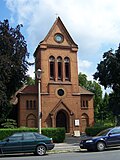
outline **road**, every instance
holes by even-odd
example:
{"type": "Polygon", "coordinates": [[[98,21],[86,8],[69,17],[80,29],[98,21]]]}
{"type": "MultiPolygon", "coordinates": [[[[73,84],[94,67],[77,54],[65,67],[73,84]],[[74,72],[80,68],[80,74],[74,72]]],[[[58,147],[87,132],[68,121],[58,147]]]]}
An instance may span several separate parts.
{"type": "Polygon", "coordinates": [[[102,152],[91,152],[81,151],[83,152],[79,151],[77,152],[63,153],[49,154],[48,152],[48,154],[44,156],[40,156],[28,155],[29,154],[25,155],[16,155],[0,157],[1,160],[108,160],[106,159],[111,160],[120,160],[120,148],[118,149],[110,149],[106,151],[102,152]]]}

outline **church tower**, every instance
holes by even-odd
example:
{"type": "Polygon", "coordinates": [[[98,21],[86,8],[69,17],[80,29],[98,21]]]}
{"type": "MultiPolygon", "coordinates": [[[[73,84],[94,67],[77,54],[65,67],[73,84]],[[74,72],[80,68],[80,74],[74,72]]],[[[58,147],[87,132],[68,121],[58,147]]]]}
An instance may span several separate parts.
{"type": "Polygon", "coordinates": [[[46,84],[46,88],[42,88],[42,92],[44,93],[45,92],[46,93],[48,88],[47,86],[52,84],[56,84],[58,85],[62,84],[63,85],[64,83],[70,85],[71,83],[72,87],[72,91],[75,93],[78,92],[78,78],[77,59],[77,53],[78,47],[73,40],[67,31],[64,25],[59,17],[58,17],[49,32],[45,38],[38,46],[34,54],[35,58],[35,65],[36,63],[35,70],[36,70],[39,68],[41,68],[44,73],[41,78],[45,80],[43,81],[45,82],[41,81],[41,84],[46,84]]]}

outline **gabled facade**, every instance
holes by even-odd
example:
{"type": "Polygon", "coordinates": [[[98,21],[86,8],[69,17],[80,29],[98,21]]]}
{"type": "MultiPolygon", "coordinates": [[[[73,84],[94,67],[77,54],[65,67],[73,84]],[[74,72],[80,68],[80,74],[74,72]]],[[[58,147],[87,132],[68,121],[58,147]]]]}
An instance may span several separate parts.
{"type": "MultiPolygon", "coordinates": [[[[39,43],[34,54],[35,60],[35,70],[40,69],[43,71],[41,78],[41,97],[42,119],[42,127],[65,127],[66,132],[73,134],[75,130],[76,131],[84,132],[87,126],[92,126],[94,122],[93,96],[94,94],[79,86],[78,81],[78,74],[77,55],[78,47],[76,43],[75,43],[70,35],[59,17],[58,17],[52,27],[43,41],[39,43]]],[[[37,83],[37,78],[35,86],[26,86],[18,95],[19,117],[19,126],[37,127],[38,118],[37,115],[38,102],[37,83]]]]}

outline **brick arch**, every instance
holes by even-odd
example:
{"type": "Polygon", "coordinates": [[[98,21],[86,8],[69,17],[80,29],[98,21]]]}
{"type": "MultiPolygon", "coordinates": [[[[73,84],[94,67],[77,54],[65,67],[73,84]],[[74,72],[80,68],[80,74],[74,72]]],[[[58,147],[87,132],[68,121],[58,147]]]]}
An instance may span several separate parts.
{"type": "Polygon", "coordinates": [[[36,124],[37,120],[36,122],[36,116],[33,114],[29,114],[26,119],[26,126],[29,127],[33,128],[37,127],[37,122],[36,124]]]}
{"type": "Polygon", "coordinates": [[[56,117],[55,113],[56,115],[58,111],[63,109],[64,110],[70,115],[72,112],[66,105],[66,104],[61,101],[63,100],[60,100],[53,109],[50,113],[52,116],[54,114],[56,117]]]}
{"type": "MultiPolygon", "coordinates": [[[[62,115],[63,117],[64,118],[68,121],[64,122],[66,123],[65,127],[66,125],[65,129],[66,127],[66,132],[70,133],[68,132],[70,132],[70,128],[74,127],[73,126],[73,118],[74,112],[73,114],[72,110],[69,109],[62,101],[63,100],[60,100],[49,114],[51,118],[51,121],[52,127],[56,127],[56,125],[58,128],[58,124],[57,119],[60,118],[62,119],[62,115]],[[55,124],[57,123],[57,125],[55,124]]],[[[60,123],[59,124],[60,126],[60,123]]]]}
{"type": "Polygon", "coordinates": [[[85,113],[83,113],[81,117],[81,131],[84,132],[85,132],[86,127],[90,126],[89,125],[89,116],[85,113]]]}

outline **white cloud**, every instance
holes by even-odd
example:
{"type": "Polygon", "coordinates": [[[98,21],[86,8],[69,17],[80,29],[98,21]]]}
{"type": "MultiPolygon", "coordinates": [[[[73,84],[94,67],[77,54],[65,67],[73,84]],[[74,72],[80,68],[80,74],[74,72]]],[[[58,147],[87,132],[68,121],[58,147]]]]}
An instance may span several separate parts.
{"type": "Polygon", "coordinates": [[[80,72],[87,69],[91,66],[92,63],[86,60],[80,60],[78,57],[78,71],[80,72]]]}
{"type": "Polygon", "coordinates": [[[68,29],[70,29],[76,40],[79,42],[79,39],[85,43],[88,48],[89,50],[89,48],[94,46],[96,49],[100,47],[101,43],[106,43],[106,41],[111,42],[115,42],[116,44],[116,39],[118,39],[120,31],[119,19],[120,19],[119,7],[120,1],[118,0],[83,0],[85,1],[79,0],[68,0],[64,1],[64,0],[59,1],[59,6],[57,0],[23,0],[6,0],[8,8],[12,11],[12,16],[17,16],[18,23],[22,23],[26,25],[27,25],[28,29],[27,31],[31,38],[33,37],[34,41],[38,42],[38,38],[41,39],[36,35],[40,35],[44,33],[43,32],[47,31],[52,23],[49,23],[48,20],[52,22],[55,17],[56,13],[63,18],[63,21],[66,25],[68,29]],[[41,33],[41,29],[42,27],[43,31],[41,33]],[[48,19],[51,18],[52,20],[48,19]],[[30,33],[32,32],[33,34],[30,33]]]}
{"type": "Polygon", "coordinates": [[[56,12],[60,16],[63,22],[71,35],[75,41],[79,46],[79,50],[78,55],[79,59],[85,59],[79,62],[80,72],[85,71],[89,75],[95,71],[96,65],[100,60],[102,54],[106,51],[117,46],[120,41],[120,10],[119,12],[120,1],[118,0],[60,0],[58,3],[58,0],[6,0],[7,6],[11,12],[12,21],[16,23],[21,23],[24,25],[26,33],[26,37],[29,49],[33,52],[39,43],[46,35],[54,22],[56,17],[56,12]],[[81,66],[82,63],[84,67],[81,66]]]}
{"type": "Polygon", "coordinates": [[[30,66],[29,68],[28,75],[34,79],[35,77],[35,70],[34,66],[30,66]]]}
{"type": "Polygon", "coordinates": [[[82,74],[86,74],[87,76],[88,81],[89,80],[93,80],[93,75],[92,77],[93,73],[91,73],[89,69],[92,65],[92,62],[91,62],[87,60],[82,60],[78,58],[78,75],[81,71],[82,74]]]}

